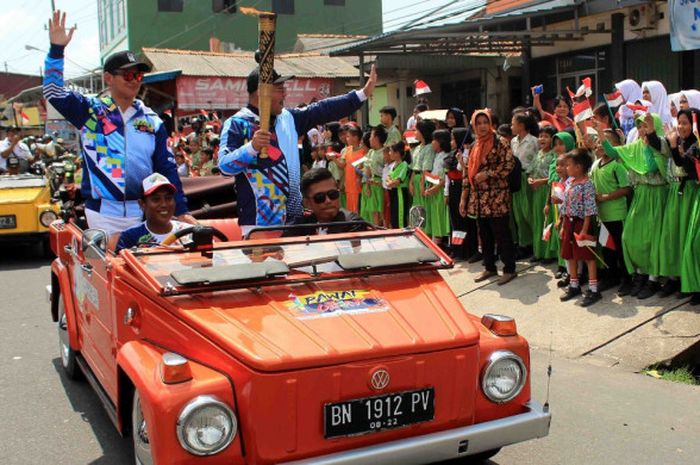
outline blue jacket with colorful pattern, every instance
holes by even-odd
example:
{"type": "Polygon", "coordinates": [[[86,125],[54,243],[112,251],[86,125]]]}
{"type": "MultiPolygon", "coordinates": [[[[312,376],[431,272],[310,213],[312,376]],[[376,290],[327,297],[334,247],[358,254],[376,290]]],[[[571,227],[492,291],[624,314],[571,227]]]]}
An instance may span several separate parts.
{"type": "Polygon", "coordinates": [[[121,112],[111,97],[89,98],[64,87],[63,70],[63,47],[52,44],[45,62],[45,73],[43,83],[44,97],[69,121],[80,130],[83,173],[81,193],[86,200],[86,207],[107,216],[120,217],[139,217],[143,215],[137,202],[142,194],[142,180],[154,172],[162,173],[177,188],[175,214],[179,215],[187,212],[187,206],[173,155],[167,145],[167,131],[161,119],[138,99],[133,102],[134,113],[127,121],[123,121],[121,112]]]}
{"type": "Polygon", "coordinates": [[[239,224],[243,226],[269,226],[289,223],[303,215],[302,200],[300,189],[301,166],[297,135],[303,134],[316,125],[346,117],[358,110],[366,98],[362,91],[352,91],[345,95],[325,99],[302,109],[284,109],[275,117],[270,130],[272,136],[267,158],[260,158],[251,143],[254,132],[260,127],[257,109],[249,105],[227,120],[222,127],[219,157],[219,168],[223,174],[236,177],[237,200],[239,224]]]}

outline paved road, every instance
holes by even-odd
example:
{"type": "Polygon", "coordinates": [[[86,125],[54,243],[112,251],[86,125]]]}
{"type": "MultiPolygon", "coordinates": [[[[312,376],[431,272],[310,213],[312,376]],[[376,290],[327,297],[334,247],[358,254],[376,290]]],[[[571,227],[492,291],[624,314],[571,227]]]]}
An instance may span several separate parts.
{"type": "MultiPolygon", "coordinates": [[[[73,383],[63,377],[59,365],[56,333],[45,302],[44,289],[49,277],[49,260],[31,257],[31,248],[0,246],[0,280],[3,297],[0,304],[0,409],[0,455],[3,465],[35,465],[45,463],[56,465],[132,465],[128,443],[117,435],[94,394],[86,383],[73,383]]],[[[509,447],[496,456],[490,465],[599,465],[616,464],[655,465],[696,464],[700,455],[698,436],[700,429],[700,388],[663,382],[613,368],[598,367],[585,362],[555,358],[550,401],[555,416],[549,438],[509,447]]],[[[533,355],[533,385],[535,396],[542,401],[545,397],[547,353],[536,351],[533,355]]]]}

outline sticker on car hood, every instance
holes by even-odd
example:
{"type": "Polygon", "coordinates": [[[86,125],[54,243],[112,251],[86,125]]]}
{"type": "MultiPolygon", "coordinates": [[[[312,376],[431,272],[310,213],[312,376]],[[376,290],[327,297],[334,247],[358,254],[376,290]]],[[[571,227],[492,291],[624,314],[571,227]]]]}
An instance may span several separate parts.
{"type": "Polygon", "coordinates": [[[293,293],[289,295],[290,300],[286,305],[298,319],[311,319],[338,316],[342,314],[354,314],[383,312],[388,310],[387,302],[366,290],[340,290],[338,291],[318,291],[312,294],[298,296],[293,293]]]}

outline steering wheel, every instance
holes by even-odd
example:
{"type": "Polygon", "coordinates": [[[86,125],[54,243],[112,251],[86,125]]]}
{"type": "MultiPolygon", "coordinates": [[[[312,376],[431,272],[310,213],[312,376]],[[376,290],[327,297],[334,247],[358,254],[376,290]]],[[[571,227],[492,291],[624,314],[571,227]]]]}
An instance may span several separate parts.
{"type": "Polygon", "coordinates": [[[184,246],[188,249],[193,250],[203,248],[211,248],[213,241],[213,237],[216,237],[223,242],[227,242],[229,239],[225,234],[215,227],[198,224],[187,227],[173,233],[166,237],[160,244],[167,247],[188,234],[192,234],[192,242],[184,246]]]}

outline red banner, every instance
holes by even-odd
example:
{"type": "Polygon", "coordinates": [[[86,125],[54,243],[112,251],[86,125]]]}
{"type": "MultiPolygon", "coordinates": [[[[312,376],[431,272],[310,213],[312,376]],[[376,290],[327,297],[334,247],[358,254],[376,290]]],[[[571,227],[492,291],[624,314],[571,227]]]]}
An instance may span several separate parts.
{"type": "MultiPolygon", "coordinates": [[[[248,104],[248,96],[245,78],[231,77],[211,77],[179,76],[176,81],[178,110],[197,110],[201,109],[232,110],[242,108],[248,104]]],[[[331,96],[332,78],[299,78],[290,80],[285,83],[286,92],[285,107],[294,107],[301,103],[308,103],[313,99],[320,100],[331,96]]]]}

